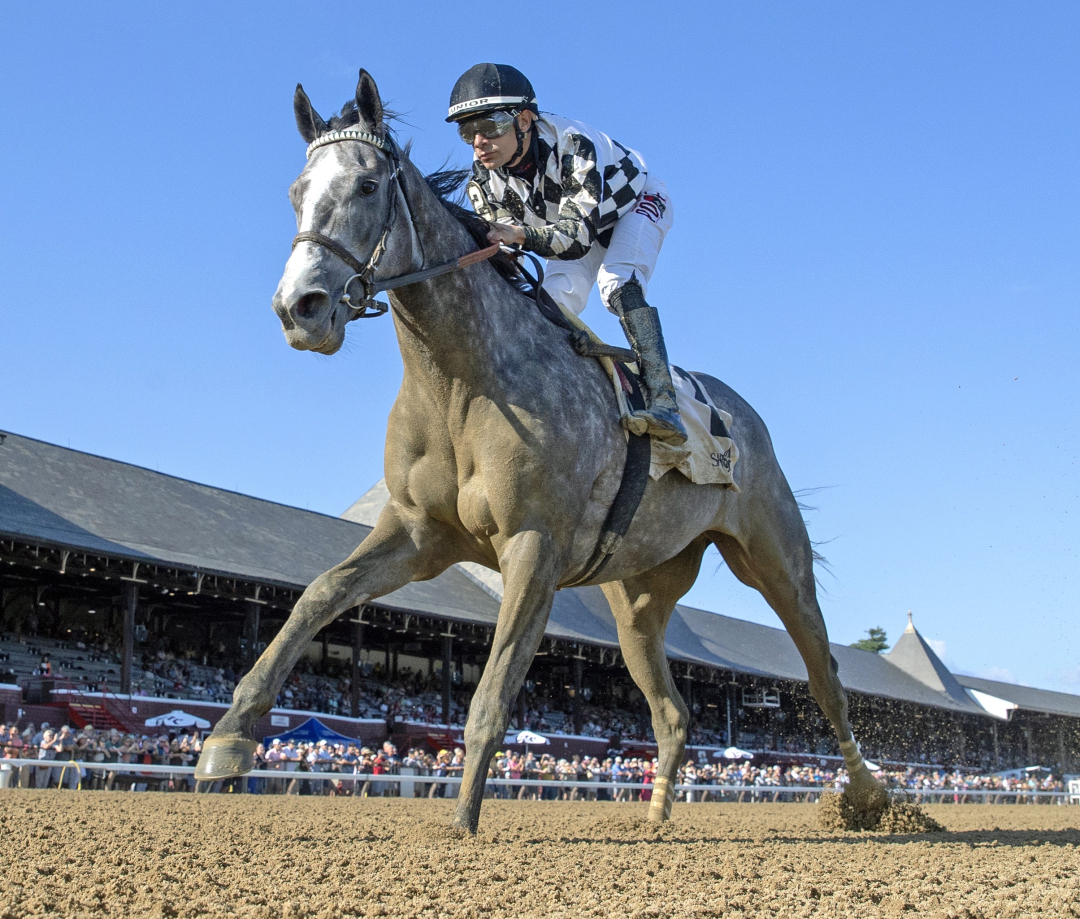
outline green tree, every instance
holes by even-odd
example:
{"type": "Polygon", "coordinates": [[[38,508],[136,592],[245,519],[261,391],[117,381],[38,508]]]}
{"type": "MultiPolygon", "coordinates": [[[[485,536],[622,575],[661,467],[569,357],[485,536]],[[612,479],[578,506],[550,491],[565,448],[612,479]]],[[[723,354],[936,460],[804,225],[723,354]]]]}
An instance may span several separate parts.
{"type": "Polygon", "coordinates": [[[888,642],[885,630],[879,627],[874,627],[867,630],[867,637],[859,640],[851,644],[851,647],[873,652],[880,653],[888,648],[888,642]]]}

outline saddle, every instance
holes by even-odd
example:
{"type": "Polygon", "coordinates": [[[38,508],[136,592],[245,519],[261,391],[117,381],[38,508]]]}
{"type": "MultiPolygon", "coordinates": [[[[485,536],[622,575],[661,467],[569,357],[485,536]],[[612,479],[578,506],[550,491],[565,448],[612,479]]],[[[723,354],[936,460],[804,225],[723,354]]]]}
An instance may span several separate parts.
{"type": "Polygon", "coordinates": [[[673,468],[697,484],[721,484],[737,490],[732,474],[739,452],[730,435],[732,415],[717,408],[694,375],[675,366],[671,368],[677,403],[689,436],[685,444],[674,446],[649,437],[645,432],[645,423],[632,414],[647,407],[642,384],[637,372],[636,356],[631,349],[610,345],[598,338],[579,317],[561,308],[542,288],[543,270],[539,260],[530,253],[519,253],[529,256],[536,270],[536,277],[531,275],[518,263],[523,276],[533,289],[536,307],[548,321],[567,332],[570,345],[578,355],[598,360],[612,379],[622,423],[627,435],[627,448],[621,483],[609,510],[596,547],[589,561],[580,572],[559,588],[578,586],[598,576],[619,546],[635,515],[649,478],[658,479],[673,468]]]}

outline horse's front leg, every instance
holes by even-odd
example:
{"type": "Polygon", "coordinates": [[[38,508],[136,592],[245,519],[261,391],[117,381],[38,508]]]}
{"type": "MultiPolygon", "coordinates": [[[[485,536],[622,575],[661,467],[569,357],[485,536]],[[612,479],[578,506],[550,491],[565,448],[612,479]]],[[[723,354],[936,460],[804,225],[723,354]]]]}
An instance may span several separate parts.
{"type": "Polygon", "coordinates": [[[466,763],[453,825],[472,834],[477,830],[485,783],[491,758],[503,741],[509,720],[510,707],[520,688],[542,638],[550,612],[561,562],[550,537],[535,531],[525,531],[512,536],[500,553],[500,565],[504,578],[504,594],[490,654],[480,682],[472,699],[464,735],[467,749],[466,763]]]}
{"type": "Polygon", "coordinates": [[[285,624],[234,692],[232,705],[206,741],[196,769],[197,780],[223,779],[245,774],[253,768],[256,743],[253,733],[256,722],[271,709],[285,680],[317,632],[348,609],[395,590],[411,581],[433,577],[454,562],[451,534],[435,520],[407,515],[391,502],[384,510],[375,528],[348,559],[316,578],[298,600],[285,624]]]}

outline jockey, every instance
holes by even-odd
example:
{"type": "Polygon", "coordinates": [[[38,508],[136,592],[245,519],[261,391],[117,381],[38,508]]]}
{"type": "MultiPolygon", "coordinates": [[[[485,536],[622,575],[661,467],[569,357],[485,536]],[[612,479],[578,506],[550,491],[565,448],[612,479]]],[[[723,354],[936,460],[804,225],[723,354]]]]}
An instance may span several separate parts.
{"type": "Polygon", "coordinates": [[[580,315],[593,285],[597,280],[605,306],[616,314],[638,359],[648,396],[648,409],[634,414],[647,422],[649,435],[677,445],[688,438],[678,410],[658,314],[645,300],[645,291],[674,214],[665,184],[649,174],[641,155],[585,124],[539,111],[530,81],[509,65],[481,63],[462,74],[452,90],[447,121],[457,123],[460,135],[474,153],[473,176],[466,189],[477,214],[490,222],[488,241],[519,246],[548,260],[543,288],[560,306],[580,315]]]}

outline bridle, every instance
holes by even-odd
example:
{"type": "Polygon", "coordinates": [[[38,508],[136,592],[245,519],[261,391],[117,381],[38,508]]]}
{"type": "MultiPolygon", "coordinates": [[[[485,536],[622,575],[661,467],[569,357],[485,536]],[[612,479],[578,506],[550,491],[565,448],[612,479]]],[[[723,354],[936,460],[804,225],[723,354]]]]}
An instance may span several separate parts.
{"type": "Polygon", "coordinates": [[[389,200],[387,216],[376,244],[366,263],[362,263],[345,247],[332,238],[316,231],[305,231],[297,233],[292,242],[293,250],[300,242],[311,242],[321,246],[336,255],[355,272],[345,283],[340,301],[356,313],[352,318],[372,318],[386,313],[387,305],[373,299],[377,292],[374,280],[374,275],[385,253],[388,239],[396,216],[397,193],[400,189],[401,163],[395,146],[368,132],[352,129],[344,129],[323,134],[310,143],[306,152],[307,160],[319,148],[332,144],[347,141],[356,141],[368,144],[386,153],[393,167],[390,176],[389,200]],[[349,293],[350,285],[358,279],[364,295],[359,305],[354,305],[349,293]]]}
{"type": "Polygon", "coordinates": [[[347,141],[358,141],[375,147],[386,154],[392,165],[387,216],[375,245],[366,263],[362,263],[349,249],[331,237],[316,231],[303,231],[296,234],[292,242],[293,250],[300,242],[310,242],[323,247],[334,254],[355,272],[345,283],[340,301],[354,313],[349,319],[372,318],[387,313],[388,305],[374,299],[376,294],[413,284],[490,258],[499,251],[499,244],[468,254],[448,263],[383,280],[375,280],[374,276],[386,252],[388,239],[396,219],[396,204],[399,191],[408,206],[408,202],[400,178],[402,166],[395,144],[368,132],[352,129],[343,129],[323,134],[309,144],[306,155],[309,160],[314,151],[326,145],[347,141]],[[360,282],[363,296],[359,304],[354,304],[348,290],[355,280],[360,282]]]}

